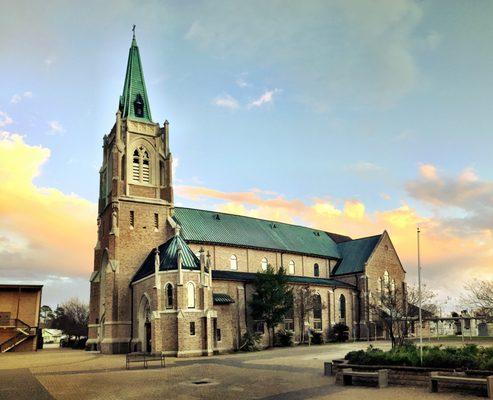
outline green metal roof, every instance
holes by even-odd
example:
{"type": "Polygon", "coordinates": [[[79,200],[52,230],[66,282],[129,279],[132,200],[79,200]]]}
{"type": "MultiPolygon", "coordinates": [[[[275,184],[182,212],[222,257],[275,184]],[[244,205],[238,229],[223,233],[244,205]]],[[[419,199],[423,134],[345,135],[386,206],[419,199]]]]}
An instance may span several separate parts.
{"type": "Polygon", "coordinates": [[[140,121],[152,122],[151,110],[150,110],[141,61],[138,47],[134,34],[129,54],[123,92],[122,96],[120,98],[119,108],[122,113],[123,118],[128,118],[140,121]],[[138,98],[142,101],[143,113],[140,117],[136,115],[135,104],[138,98]]]}
{"type": "MultiPolygon", "coordinates": [[[[344,282],[334,279],[317,278],[313,277],[295,276],[288,275],[286,280],[290,283],[306,284],[323,286],[340,287],[344,287],[353,288],[354,286],[344,282]]],[[[213,279],[224,280],[238,281],[245,282],[254,282],[256,278],[257,274],[256,273],[244,272],[231,271],[223,270],[213,270],[212,275],[213,279]]]]}
{"type": "Polygon", "coordinates": [[[213,303],[216,304],[220,305],[229,304],[235,303],[235,302],[228,294],[220,293],[213,293],[213,303]]]}
{"type": "Polygon", "coordinates": [[[242,216],[196,209],[175,207],[174,218],[181,227],[181,235],[187,242],[204,243],[210,243],[253,248],[267,249],[332,258],[340,258],[338,248],[330,233],[311,228],[242,216]]]}
{"type": "MultiPolygon", "coordinates": [[[[181,245],[182,251],[182,268],[190,270],[200,270],[200,261],[190,248],[180,236],[174,236],[165,243],[158,247],[160,258],[160,262],[159,271],[178,270],[178,265],[177,261],[178,257],[178,250],[181,245]]],[[[155,250],[153,249],[149,254],[137,272],[132,280],[132,283],[155,273],[155,250]]]]}
{"type": "Polygon", "coordinates": [[[340,243],[337,245],[342,258],[342,261],[337,265],[332,274],[336,276],[351,273],[356,273],[363,272],[365,264],[379,241],[382,235],[374,236],[352,240],[340,243]]]}

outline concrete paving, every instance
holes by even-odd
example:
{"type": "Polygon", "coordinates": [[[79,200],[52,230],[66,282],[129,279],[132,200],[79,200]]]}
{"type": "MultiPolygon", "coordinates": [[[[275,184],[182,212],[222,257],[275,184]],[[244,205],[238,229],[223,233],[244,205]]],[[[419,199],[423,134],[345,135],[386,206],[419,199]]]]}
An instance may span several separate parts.
{"type": "MultiPolygon", "coordinates": [[[[407,388],[393,387],[385,389],[362,387],[342,387],[334,384],[334,378],[323,377],[323,362],[342,357],[349,351],[366,348],[367,342],[275,349],[252,353],[240,353],[210,357],[187,359],[167,358],[167,368],[156,367],[145,370],[135,366],[130,370],[125,370],[125,355],[107,355],[67,349],[49,349],[33,353],[9,353],[0,356],[0,400],[21,399],[47,400],[98,399],[222,399],[318,399],[401,399],[464,399],[464,394],[446,392],[431,394],[424,388],[407,388]]],[[[380,348],[390,348],[390,343],[380,341],[376,346],[380,348]]],[[[470,399],[479,399],[472,395],[470,399]]]]}

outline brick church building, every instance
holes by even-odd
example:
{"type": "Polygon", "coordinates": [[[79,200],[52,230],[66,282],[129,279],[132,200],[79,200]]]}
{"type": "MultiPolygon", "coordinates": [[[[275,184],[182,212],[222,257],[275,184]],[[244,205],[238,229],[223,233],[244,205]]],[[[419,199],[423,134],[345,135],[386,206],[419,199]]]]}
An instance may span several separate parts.
{"type": "Polygon", "coordinates": [[[99,349],[103,353],[123,353],[133,351],[150,351],[179,356],[210,355],[214,353],[239,349],[241,336],[248,330],[263,333],[263,343],[269,342],[263,322],[252,320],[248,307],[256,272],[265,270],[269,264],[276,269],[283,265],[293,286],[308,285],[316,294],[316,307],[310,312],[306,326],[301,326],[296,310],[288,315],[280,328],[294,330],[296,340],[300,340],[302,330],[309,328],[328,334],[334,324],[341,322],[349,327],[351,337],[355,339],[381,335],[368,309],[368,300],[371,293],[378,291],[384,281],[405,289],[405,273],[388,233],[356,239],[312,228],[230,214],[173,206],[172,154],[169,147],[169,124],[167,120],[161,125],[152,119],[138,47],[134,36],[130,47],[123,91],[113,127],[103,139],[103,162],[100,171],[100,190],[98,216],[98,237],[94,255],[94,270],[90,278],[91,287],[88,349],[99,349]]]}

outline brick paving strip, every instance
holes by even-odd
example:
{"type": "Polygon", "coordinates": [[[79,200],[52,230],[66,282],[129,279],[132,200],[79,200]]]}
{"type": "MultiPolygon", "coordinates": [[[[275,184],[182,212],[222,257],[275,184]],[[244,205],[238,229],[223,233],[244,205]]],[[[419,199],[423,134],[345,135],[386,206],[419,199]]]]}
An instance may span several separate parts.
{"type": "Polygon", "coordinates": [[[0,370],[0,399],[5,400],[55,400],[44,387],[26,367],[21,369],[0,370]]]}

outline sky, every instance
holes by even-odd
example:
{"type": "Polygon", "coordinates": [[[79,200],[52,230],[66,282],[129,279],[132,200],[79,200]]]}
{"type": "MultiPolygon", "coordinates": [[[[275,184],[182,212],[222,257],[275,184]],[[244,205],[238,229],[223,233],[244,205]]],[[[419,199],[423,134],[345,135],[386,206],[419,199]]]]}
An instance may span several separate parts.
{"type": "Polygon", "coordinates": [[[493,278],[493,174],[491,155],[493,144],[493,2],[383,0],[283,1],[96,1],[70,2],[53,0],[42,2],[1,0],[0,19],[0,281],[44,283],[43,302],[54,305],[74,295],[88,301],[96,232],[98,172],[102,159],[102,139],[114,123],[132,35],[131,28],[135,25],[153,118],[158,123],[169,119],[176,205],[230,212],[306,225],[359,238],[388,230],[412,285],[416,280],[416,228],[422,227],[423,280],[454,308],[466,280],[493,278]]]}

